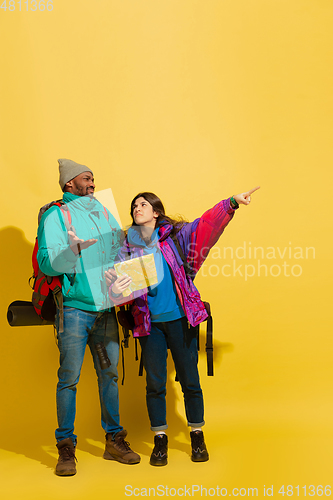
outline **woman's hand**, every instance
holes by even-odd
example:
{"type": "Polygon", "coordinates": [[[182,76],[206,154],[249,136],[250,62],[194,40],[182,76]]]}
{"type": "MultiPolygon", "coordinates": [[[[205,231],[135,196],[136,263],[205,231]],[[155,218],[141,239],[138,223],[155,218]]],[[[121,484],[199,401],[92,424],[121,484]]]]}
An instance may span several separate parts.
{"type": "Polygon", "coordinates": [[[110,287],[112,283],[116,281],[117,277],[117,275],[115,269],[111,268],[110,268],[104,273],[105,277],[107,286],[110,287]]]}
{"type": "Polygon", "coordinates": [[[118,277],[117,279],[113,284],[111,289],[114,294],[116,295],[124,292],[128,287],[131,284],[132,280],[129,276],[125,275],[118,277]]]}
{"type": "Polygon", "coordinates": [[[260,186],[258,186],[252,189],[247,192],[242,193],[237,195],[234,195],[233,197],[238,204],[242,204],[247,205],[250,203],[251,199],[251,194],[260,188],[260,186]]]}

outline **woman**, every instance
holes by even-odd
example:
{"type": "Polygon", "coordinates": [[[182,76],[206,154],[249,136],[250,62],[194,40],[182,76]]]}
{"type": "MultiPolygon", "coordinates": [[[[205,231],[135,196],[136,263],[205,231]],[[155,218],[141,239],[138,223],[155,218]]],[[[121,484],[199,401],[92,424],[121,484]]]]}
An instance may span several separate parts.
{"type": "Polygon", "coordinates": [[[117,305],[131,300],[135,326],[132,335],[139,338],[146,372],[146,399],[151,428],[155,432],[154,447],[150,459],[150,465],[167,465],[167,451],[168,445],[166,411],[167,351],[169,346],[174,361],[176,370],[183,392],[187,420],[191,430],[192,460],[196,462],[207,461],[209,457],[205,443],[202,428],[204,424],[204,406],[197,365],[198,357],[196,336],[193,330],[188,328],[188,323],[194,327],[206,319],[208,315],[190,275],[194,277],[208,254],[211,247],[215,244],[240,204],[249,205],[252,194],[258,187],[222,201],[193,222],[176,221],[165,215],[164,207],[161,201],[155,194],[147,192],[140,193],[132,200],[131,207],[132,224],[122,247],[118,254],[118,261],[153,253],[157,270],[158,284],[145,290],[135,291],[125,299],[121,294],[131,285],[131,277],[121,275],[110,287],[109,296],[117,305]],[[192,272],[185,271],[182,259],[173,238],[177,240],[192,272]]]}

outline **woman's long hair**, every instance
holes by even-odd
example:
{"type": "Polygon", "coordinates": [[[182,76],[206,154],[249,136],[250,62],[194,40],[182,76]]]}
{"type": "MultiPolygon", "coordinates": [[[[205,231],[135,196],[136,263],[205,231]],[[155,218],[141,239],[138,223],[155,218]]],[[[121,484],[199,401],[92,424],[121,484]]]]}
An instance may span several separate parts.
{"type": "Polygon", "coordinates": [[[142,196],[147,202],[149,202],[153,209],[158,215],[155,228],[161,226],[164,221],[172,225],[172,234],[176,234],[187,222],[185,219],[180,216],[177,220],[170,217],[165,214],[165,209],[163,204],[159,197],[153,193],[149,192],[143,192],[136,195],[133,199],[131,203],[131,207],[130,212],[132,219],[132,225],[136,225],[135,224],[133,216],[134,206],[135,201],[142,196]]]}

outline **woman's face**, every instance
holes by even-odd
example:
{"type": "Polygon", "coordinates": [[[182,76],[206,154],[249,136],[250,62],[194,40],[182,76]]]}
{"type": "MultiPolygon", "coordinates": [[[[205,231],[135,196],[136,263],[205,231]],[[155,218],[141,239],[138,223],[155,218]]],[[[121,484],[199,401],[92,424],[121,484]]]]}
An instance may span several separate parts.
{"type": "Polygon", "coordinates": [[[149,227],[155,228],[156,220],[158,216],[158,213],[154,211],[152,205],[142,197],[138,197],[135,201],[132,207],[133,218],[136,225],[144,226],[149,227]]]}

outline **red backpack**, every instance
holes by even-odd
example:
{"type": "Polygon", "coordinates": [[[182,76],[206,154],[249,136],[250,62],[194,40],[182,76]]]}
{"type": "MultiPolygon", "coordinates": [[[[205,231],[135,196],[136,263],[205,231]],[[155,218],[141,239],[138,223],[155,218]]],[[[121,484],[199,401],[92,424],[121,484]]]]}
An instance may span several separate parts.
{"type": "MultiPolygon", "coordinates": [[[[61,321],[62,323],[63,311],[62,285],[60,276],[47,276],[41,271],[37,260],[38,244],[38,238],[36,238],[32,256],[33,274],[29,281],[33,279],[33,284],[32,303],[37,314],[43,319],[54,323],[57,307],[59,308],[61,321]]],[[[71,225],[71,214],[66,204],[61,200],[53,201],[45,205],[40,209],[38,217],[38,225],[39,225],[42,215],[51,207],[55,205],[59,207],[63,213],[66,229],[75,232],[73,227],[71,225]]]]}

